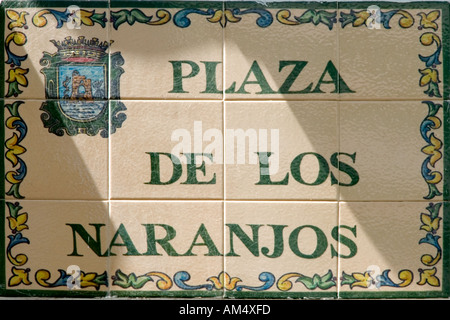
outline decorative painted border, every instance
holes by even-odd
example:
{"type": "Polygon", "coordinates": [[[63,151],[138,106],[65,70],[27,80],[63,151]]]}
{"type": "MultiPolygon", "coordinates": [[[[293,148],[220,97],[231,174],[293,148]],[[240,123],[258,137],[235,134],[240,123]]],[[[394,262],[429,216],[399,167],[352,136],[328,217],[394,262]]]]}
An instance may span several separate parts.
{"type": "MultiPolygon", "coordinates": [[[[295,26],[310,23],[315,25],[324,24],[330,31],[339,20],[343,29],[347,26],[359,27],[367,24],[369,16],[365,10],[341,12],[341,17],[337,20],[337,11],[308,9],[298,16],[293,15],[290,9],[280,9],[274,17],[268,10],[259,8],[233,9],[201,9],[189,7],[178,11],[172,16],[170,12],[164,9],[156,9],[155,20],[138,9],[111,10],[109,21],[116,30],[125,22],[130,26],[137,22],[153,26],[165,24],[172,20],[177,27],[184,28],[191,26],[191,21],[188,16],[194,14],[205,16],[208,22],[218,24],[224,29],[228,23],[239,23],[245,15],[259,16],[256,20],[257,27],[267,28],[275,21],[285,25],[295,26]]],[[[275,286],[281,292],[290,291],[293,286],[292,280],[310,290],[326,290],[337,286],[337,277],[330,271],[321,276],[317,274],[307,276],[297,272],[287,273],[277,278],[271,272],[263,272],[258,276],[263,285],[257,287],[238,284],[243,281],[222,271],[219,275],[209,277],[204,284],[191,285],[187,283],[190,279],[190,274],[186,271],[178,271],[172,278],[163,272],[154,271],[138,276],[133,273],[127,275],[119,269],[111,277],[112,283],[108,285],[108,275],[106,271],[102,274],[81,271],[81,288],[94,287],[97,291],[103,286],[117,286],[124,289],[129,288],[140,289],[157,277],[156,288],[161,291],[167,291],[174,287],[191,292],[200,290],[215,291],[213,290],[263,292],[275,286]]],[[[4,43],[7,59],[5,63],[10,67],[7,81],[8,93],[4,96],[17,98],[29,84],[26,75],[29,70],[22,67],[22,63],[27,60],[27,55],[22,56],[14,54],[9,45],[24,46],[27,41],[26,34],[16,29],[27,29],[27,12],[9,9],[3,13],[11,20],[7,27],[11,32],[6,36],[4,43]]],[[[17,245],[31,242],[21,233],[28,229],[27,221],[29,213],[23,212],[19,202],[5,202],[4,207],[8,208],[9,214],[6,218],[11,232],[6,250],[7,259],[13,265],[8,283],[11,287],[31,284],[29,268],[22,268],[28,260],[27,256],[21,253],[13,255],[13,250],[17,245]]],[[[441,172],[429,170],[442,156],[443,142],[430,131],[440,128],[442,121],[436,114],[443,106],[427,100],[422,102],[428,106],[428,114],[421,124],[421,134],[427,145],[421,149],[427,156],[422,167],[422,174],[429,188],[429,192],[425,199],[431,199],[442,194],[436,185],[443,180],[441,172]]],[[[432,245],[436,250],[436,256],[425,254],[421,256],[421,263],[429,269],[419,269],[419,285],[442,286],[441,281],[436,275],[436,265],[443,257],[443,251],[436,234],[442,219],[438,214],[444,206],[444,216],[448,216],[445,203],[430,203],[426,209],[429,213],[421,213],[420,220],[422,224],[419,229],[427,232],[425,237],[420,239],[418,243],[432,245]]],[[[26,126],[17,109],[24,101],[17,101],[12,104],[5,105],[11,115],[6,122],[6,127],[19,133],[14,133],[5,143],[8,150],[4,156],[18,169],[6,173],[6,179],[12,186],[6,194],[18,199],[24,198],[19,194],[19,186],[26,174],[26,164],[18,157],[27,150],[20,145],[27,132],[26,126]]],[[[420,43],[425,46],[436,45],[436,51],[429,56],[419,55],[419,59],[425,63],[425,68],[419,70],[420,75],[419,86],[428,88],[423,92],[430,97],[442,98],[439,75],[437,68],[441,63],[442,41],[436,33],[427,31],[420,36],[420,43]]],[[[397,274],[401,282],[396,283],[389,276],[390,270],[384,270],[375,280],[368,271],[348,274],[343,271],[340,286],[367,288],[374,284],[379,288],[385,286],[397,288],[407,288],[413,281],[413,272],[409,270],[402,270],[397,274]]],[[[61,28],[68,21],[69,12],[65,10],[42,9],[32,17],[33,26],[41,28],[47,25],[47,16],[51,15],[57,22],[57,28],[61,28]]],[[[63,270],[59,270],[60,276],[50,283],[51,273],[47,270],[41,269],[35,272],[35,280],[43,288],[67,287],[71,277],[63,270]]],[[[391,29],[390,22],[395,15],[399,15],[399,26],[403,28],[411,28],[416,21],[408,11],[395,9],[381,12],[381,24],[386,29],[391,29]]],[[[108,20],[105,12],[102,13],[81,9],[81,23],[86,26],[100,25],[104,28],[108,20]]],[[[431,29],[436,31],[439,27],[436,21],[440,15],[440,10],[420,13],[419,30],[431,29]]],[[[428,296],[428,292],[406,292],[405,295],[428,296]]],[[[448,295],[448,287],[446,283],[442,293],[437,292],[437,296],[448,295]]],[[[444,262],[444,274],[448,277],[448,257],[444,262]]],[[[346,293],[342,297],[360,296],[346,293]]],[[[449,226],[444,229],[444,234],[448,234],[449,226]]],[[[380,292],[385,298],[387,292],[380,292]]],[[[448,16],[448,7],[444,13],[448,16]]],[[[448,89],[445,83],[444,92],[448,89]]],[[[309,292],[303,295],[312,296],[309,292]]],[[[63,296],[70,292],[64,291],[63,296]]],[[[146,294],[156,293],[152,291],[146,294]]]]}
{"type": "MultiPolygon", "coordinates": [[[[9,31],[4,40],[4,45],[7,58],[5,64],[9,66],[8,77],[5,82],[8,84],[8,91],[5,95],[5,98],[18,97],[28,85],[28,80],[26,76],[29,70],[28,68],[23,68],[22,64],[26,61],[29,55],[19,55],[14,53],[11,49],[11,45],[24,46],[27,42],[26,34],[19,30],[28,29],[26,17],[29,14],[25,11],[18,11],[10,9],[5,9],[5,15],[10,20],[7,27],[9,31]]],[[[6,128],[17,131],[4,143],[7,150],[5,155],[6,159],[10,161],[15,171],[10,171],[6,173],[6,180],[11,186],[6,195],[12,196],[17,199],[23,198],[19,191],[19,188],[27,173],[26,164],[20,156],[27,151],[21,144],[27,133],[27,127],[20,115],[18,110],[20,105],[24,103],[23,101],[15,101],[14,103],[5,105],[11,116],[6,121],[6,128]]]]}

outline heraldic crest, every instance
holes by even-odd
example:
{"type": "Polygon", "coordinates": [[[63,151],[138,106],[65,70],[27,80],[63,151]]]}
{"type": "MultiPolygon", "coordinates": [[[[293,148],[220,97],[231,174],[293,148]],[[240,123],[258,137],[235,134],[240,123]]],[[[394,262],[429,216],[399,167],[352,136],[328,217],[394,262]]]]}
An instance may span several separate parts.
{"type": "Polygon", "coordinates": [[[113,99],[120,99],[119,86],[120,75],[124,72],[121,66],[125,63],[119,52],[108,54],[109,42],[100,42],[98,38],[87,39],[81,35],[76,40],[69,36],[62,41],[50,40],[57,49],[57,53],[51,54],[45,51],[40,63],[44,68],[40,70],[45,76],[46,100],[40,108],[44,112],[41,117],[45,128],[59,136],[67,135],[72,136],[83,133],[93,137],[99,133],[103,137],[107,137],[121,127],[127,116],[123,112],[127,108],[119,101],[113,99]]]}

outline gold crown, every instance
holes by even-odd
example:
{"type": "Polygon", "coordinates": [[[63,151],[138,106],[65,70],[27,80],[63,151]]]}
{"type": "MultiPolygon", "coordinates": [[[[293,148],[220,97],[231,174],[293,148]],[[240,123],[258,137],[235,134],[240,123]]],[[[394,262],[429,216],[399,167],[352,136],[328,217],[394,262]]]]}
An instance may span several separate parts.
{"type": "Polygon", "coordinates": [[[87,39],[83,36],[79,36],[76,40],[69,36],[62,41],[50,40],[55,46],[58,50],[59,54],[61,54],[64,60],[73,61],[90,61],[97,60],[106,54],[106,50],[107,50],[110,44],[106,41],[100,42],[98,38],[87,39]]]}

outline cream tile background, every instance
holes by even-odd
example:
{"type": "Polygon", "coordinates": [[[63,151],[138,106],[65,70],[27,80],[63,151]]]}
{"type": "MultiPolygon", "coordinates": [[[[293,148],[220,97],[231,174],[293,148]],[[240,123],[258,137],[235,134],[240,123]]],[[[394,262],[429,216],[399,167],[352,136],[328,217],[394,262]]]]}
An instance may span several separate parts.
{"type": "MultiPolygon", "coordinates": [[[[337,68],[339,63],[338,52],[338,32],[336,27],[330,31],[326,25],[322,24],[315,26],[311,23],[300,25],[285,25],[278,22],[276,17],[279,10],[267,9],[272,15],[274,20],[270,26],[265,28],[257,26],[256,21],[257,15],[242,15],[239,23],[228,23],[224,30],[225,44],[225,83],[224,90],[228,90],[236,81],[235,91],[238,91],[248,74],[253,62],[256,60],[268,84],[273,91],[277,91],[294,67],[293,65],[286,66],[280,70],[280,61],[304,61],[308,62],[289,91],[299,91],[305,89],[312,83],[315,88],[328,62],[332,61],[337,68]],[[277,50],[270,50],[268,43],[277,50]],[[320,52],[316,50],[318,44],[321,48],[320,52]]],[[[260,86],[256,84],[248,84],[244,87],[248,94],[233,93],[225,94],[226,99],[253,99],[264,100],[271,99],[294,100],[338,99],[338,93],[330,93],[335,89],[334,85],[323,84],[320,89],[326,93],[290,94],[257,94],[262,91],[260,86]]],[[[303,9],[292,9],[290,20],[295,21],[294,16],[298,17],[306,11],[303,9]]],[[[247,81],[256,81],[255,75],[251,74],[247,81]]],[[[328,8],[327,11],[333,11],[333,8],[328,8]]],[[[231,3],[229,9],[233,8],[231,3]]]]}
{"type": "MultiPolygon", "coordinates": [[[[433,21],[441,26],[438,30],[424,29],[420,31],[417,29],[420,21],[419,13],[429,13],[433,9],[408,9],[403,11],[409,15],[404,16],[399,13],[394,15],[389,23],[390,29],[386,29],[382,26],[378,29],[370,29],[363,25],[355,28],[350,24],[343,28],[339,27],[339,70],[343,78],[356,93],[344,93],[339,96],[341,100],[417,100],[430,99],[424,92],[428,88],[419,86],[420,70],[426,69],[425,65],[417,55],[428,56],[435,52],[438,44],[434,42],[427,46],[421,44],[420,35],[426,33],[434,33],[442,42],[442,16],[433,21]],[[409,27],[400,27],[399,20],[407,16],[414,20],[414,24],[409,27]],[[414,75],[418,79],[415,81],[411,80],[414,75]]],[[[435,66],[440,76],[440,81],[443,81],[443,64],[435,66]]],[[[338,14],[349,13],[350,9],[340,10],[338,14]]],[[[394,9],[385,9],[381,6],[383,13],[394,9]]],[[[353,10],[358,12],[367,8],[361,8],[361,10],[353,10]]],[[[440,83],[441,92],[442,94],[442,83],[440,83]]]]}
{"type": "MultiPolygon", "coordinates": [[[[340,224],[352,226],[357,224],[357,233],[358,253],[351,259],[340,259],[340,271],[350,274],[355,272],[364,273],[369,270],[373,270],[370,276],[374,282],[378,282],[376,277],[386,270],[391,270],[388,274],[392,281],[397,284],[403,282],[397,277],[400,271],[407,270],[413,273],[412,283],[407,287],[409,291],[426,291],[442,290],[442,287],[434,287],[427,284],[419,285],[421,279],[420,270],[437,268],[436,276],[442,280],[443,264],[442,258],[435,266],[427,266],[421,263],[421,258],[425,253],[436,257],[436,250],[432,245],[418,242],[427,236],[426,230],[420,230],[422,224],[421,213],[430,214],[426,209],[428,204],[417,202],[341,202],[339,206],[340,216],[340,224]]],[[[379,291],[400,291],[405,289],[385,286],[378,289],[374,286],[366,288],[345,285],[340,287],[339,291],[359,291],[364,290],[371,293],[379,291]]],[[[442,227],[436,231],[436,236],[442,237],[442,227]]],[[[443,208],[441,208],[440,217],[442,217],[443,208]]],[[[442,238],[438,241],[442,246],[442,238]]]]}
{"type": "MultiPolygon", "coordinates": [[[[220,201],[216,202],[144,202],[116,201],[111,203],[111,215],[110,220],[111,226],[115,231],[121,223],[127,229],[138,252],[142,254],[148,251],[146,229],[142,224],[155,224],[172,226],[176,233],[168,236],[173,238],[169,242],[178,254],[182,255],[187,253],[193,243],[199,244],[204,243],[202,237],[196,238],[197,231],[203,225],[206,229],[218,252],[223,253],[223,205],[220,201]]],[[[185,283],[192,286],[206,284],[213,285],[207,278],[217,276],[223,269],[223,256],[208,256],[211,252],[206,246],[198,245],[193,247],[191,256],[170,257],[158,243],[155,248],[160,255],[136,256],[123,256],[127,252],[125,248],[114,247],[113,251],[117,255],[110,258],[110,269],[112,275],[118,269],[127,274],[134,272],[137,276],[151,272],[161,272],[167,275],[173,280],[176,273],[182,271],[188,272],[191,278],[185,283]]],[[[161,226],[155,226],[155,239],[162,239],[169,235],[161,226]]],[[[141,290],[156,291],[155,283],[150,282],[141,290]]],[[[174,282],[170,291],[177,291],[181,290],[174,282]]],[[[122,290],[118,285],[112,285],[111,290],[122,290]]],[[[214,295],[221,295],[221,289],[214,290],[214,295]]],[[[155,275],[155,281],[159,278],[155,275]]]]}
{"type": "MultiPolygon", "coordinates": [[[[26,42],[23,46],[18,46],[11,42],[10,48],[13,53],[20,56],[27,55],[27,59],[22,63],[21,68],[29,69],[26,75],[29,84],[25,87],[19,87],[23,91],[18,98],[21,99],[45,99],[45,79],[43,75],[40,71],[44,66],[40,64],[44,52],[51,54],[57,53],[58,49],[50,40],[63,42],[65,38],[70,36],[73,40],[77,40],[79,36],[83,36],[87,41],[96,38],[101,42],[108,41],[109,38],[108,23],[106,23],[104,28],[97,23],[92,26],[81,25],[80,28],[69,28],[66,23],[61,27],[57,29],[57,21],[52,14],[44,14],[42,17],[46,19],[47,23],[43,27],[39,28],[33,25],[33,16],[44,8],[26,8],[26,12],[30,14],[25,17],[29,26],[26,30],[17,28],[13,31],[25,33],[27,36],[26,42]]],[[[90,11],[95,10],[96,13],[100,13],[105,12],[105,19],[109,14],[108,8],[86,8],[85,10],[90,11]]],[[[8,79],[9,68],[5,66],[4,72],[5,74],[5,79],[8,79]]],[[[63,7],[53,9],[63,12],[68,8],[63,7]]],[[[5,35],[12,33],[5,26],[5,35]]],[[[9,86],[5,84],[5,95],[9,86]]],[[[21,11],[19,7],[14,9],[21,11]]],[[[10,21],[5,20],[5,24],[10,21]]],[[[49,97],[53,99],[58,97],[49,97]]]]}
{"type": "MultiPolygon", "coordinates": [[[[206,65],[200,61],[215,62],[219,63],[215,67],[217,90],[222,91],[222,71],[223,67],[222,50],[222,30],[219,24],[208,23],[204,15],[189,15],[192,24],[187,28],[176,27],[172,21],[166,24],[153,26],[139,23],[135,23],[131,26],[126,23],[120,25],[117,30],[111,27],[111,38],[114,42],[111,48],[112,52],[121,52],[125,62],[123,67],[125,71],[121,78],[121,99],[128,99],[222,99],[222,93],[202,93],[206,88],[206,65]],[[174,89],[173,73],[174,67],[170,61],[191,61],[199,67],[198,75],[183,79],[183,93],[171,93],[174,89]],[[142,63],[144,58],[146,62],[144,66],[142,63]],[[146,35],[144,40],[142,34],[146,35]]],[[[185,77],[193,71],[191,65],[187,63],[182,63],[182,76],[185,77]]],[[[157,14],[155,9],[142,9],[143,13],[149,16],[157,14]]],[[[173,16],[180,9],[165,9],[173,16]]]]}
{"type": "MultiPolygon", "coordinates": [[[[214,101],[205,102],[173,101],[125,101],[127,118],[121,127],[115,134],[111,135],[111,198],[116,199],[223,199],[223,175],[222,152],[221,136],[216,135],[222,133],[222,103],[214,101]],[[196,170],[198,182],[211,182],[211,183],[194,185],[182,183],[187,182],[187,171],[186,163],[182,162],[183,173],[177,182],[169,185],[159,185],[147,184],[151,181],[150,158],[149,152],[157,152],[172,153],[183,161],[187,159],[177,152],[213,153],[213,163],[206,157],[196,159],[199,167],[202,159],[205,163],[205,174],[200,170],[196,170]],[[207,138],[208,129],[213,135],[211,140],[199,141],[207,138]],[[181,145],[189,148],[180,150],[172,152],[176,147],[181,145]]],[[[160,156],[161,172],[161,182],[167,182],[172,177],[173,166],[167,156],[160,156]]]]}
{"type": "MultiPolygon", "coordinates": [[[[250,225],[261,225],[258,232],[259,256],[254,256],[234,234],[233,239],[234,252],[240,256],[229,256],[230,250],[230,237],[229,230],[225,229],[225,270],[231,277],[237,277],[242,280],[239,284],[257,287],[263,284],[257,279],[262,272],[269,272],[273,274],[277,281],[284,275],[291,273],[297,273],[310,277],[316,274],[323,276],[330,270],[335,276],[337,272],[337,258],[331,258],[331,245],[336,249],[337,242],[331,236],[331,231],[338,223],[337,202],[233,202],[225,203],[225,224],[238,224],[249,237],[253,239],[250,225]],[[319,257],[308,259],[297,256],[291,249],[290,239],[292,232],[301,226],[313,226],[319,228],[327,238],[326,250],[319,257]],[[274,251],[274,230],[271,225],[285,225],[283,232],[283,251],[279,258],[271,258],[263,255],[263,247],[269,250],[266,254],[272,255],[274,251]]],[[[316,249],[318,238],[315,233],[310,227],[306,227],[299,232],[296,241],[298,248],[303,254],[312,255],[316,249]]],[[[302,283],[293,283],[292,288],[282,293],[288,297],[290,293],[304,292],[308,291],[302,283]]],[[[267,291],[281,293],[276,284],[267,291]]],[[[337,287],[332,287],[326,292],[335,293],[337,287]]],[[[289,280],[293,282],[296,278],[294,274],[289,280]]],[[[319,289],[315,290],[324,292],[319,289]]]]}
{"type": "MultiPolygon", "coordinates": [[[[84,134],[79,134],[75,136],[68,136],[65,132],[62,137],[48,132],[41,120],[41,115],[45,113],[39,109],[45,100],[26,100],[19,107],[19,112],[27,127],[27,135],[20,144],[26,151],[19,156],[25,163],[27,168],[26,176],[20,186],[20,191],[27,199],[40,200],[108,200],[108,138],[103,138],[98,134],[94,136],[88,136],[84,134]]],[[[5,172],[18,170],[9,161],[5,159],[5,172]]],[[[5,138],[9,139],[18,133],[5,127],[5,138]]],[[[5,119],[11,116],[5,107],[5,119]]],[[[11,100],[5,100],[6,105],[14,102],[11,100]]],[[[5,181],[6,191],[11,186],[5,181]]],[[[7,200],[13,198],[7,196],[7,200]]],[[[9,150],[5,147],[5,152],[9,150]]]]}
{"type": "MultiPolygon", "coordinates": [[[[340,146],[342,151],[351,150],[350,153],[356,152],[356,160],[354,165],[360,176],[360,180],[354,187],[340,187],[340,199],[346,201],[411,200],[409,201],[422,200],[428,193],[428,187],[421,175],[421,166],[428,155],[422,152],[422,148],[428,145],[420,135],[420,126],[422,122],[428,115],[428,106],[420,101],[384,102],[340,102],[340,146]]],[[[435,163],[434,168],[429,166],[430,170],[443,173],[443,159],[435,163]]],[[[443,140],[443,127],[431,131],[438,139],[443,140]]],[[[437,116],[442,120],[442,109],[437,116]]],[[[437,185],[442,187],[442,182],[437,185]]]]}
{"type": "MultiPolygon", "coordinates": [[[[45,280],[50,284],[55,282],[60,276],[59,268],[69,274],[68,267],[72,265],[79,266],[82,272],[102,274],[108,269],[108,257],[98,257],[77,234],[77,253],[82,256],[70,256],[74,251],[72,228],[68,224],[81,224],[89,234],[95,237],[95,227],[88,224],[105,224],[101,229],[101,250],[105,251],[108,245],[107,241],[109,230],[109,211],[107,202],[95,201],[86,202],[80,201],[32,201],[22,200],[19,205],[23,207],[20,213],[28,213],[26,224],[30,227],[22,231],[22,235],[28,239],[31,243],[20,243],[13,247],[12,251],[13,255],[25,254],[28,258],[25,264],[15,268],[31,270],[28,278],[31,283],[26,289],[55,290],[69,290],[64,286],[58,286],[53,289],[48,289],[38,284],[35,275],[38,270],[47,270],[51,277],[45,280]]],[[[99,292],[105,292],[109,289],[102,284],[99,288],[99,292]]],[[[89,287],[82,290],[95,291],[95,287],[89,287]]],[[[13,266],[7,262],[7,270],[13,266]]],[[[9,229],[6,234],[11,234],[9,229]]]]}
{"type": "MultiPolygon", "coordinates": [[[[337,103],[332,101],[286,102],[225,102],[226,132],[226,191],[228,199],[266,199],[275,200],[279,199],[304,200],[336,200],[338,195],[338,185],[332,185],[329,172],[325,181],[318,185],[311,185],[303,184],[297,181],[291,171],[291,162],[302,153],[317,153],[327,160],[329,168],[337,178],[338,170],[330,165],[330,156],[339,150],[337,103]],[[287,185],[257,185],[260,180],[260,165],[258,155],[254,159],[249,155],[258,152],[273,152],[269,159],[269,169],[275,171],[270,173],[271,182],[285,181],[286,174],[289,174],[287,185]],[[244,137],[246,141],[244,154],[240,150],[244,137]],[[250,144],[254,135],[257,139],[257,144],[250,144]],[[245,155],[245,164],[240,158],[245,155]],[[229,135],[227,130],[234,130],[229,135]],[[264,136],[266,131],[268,139],[264,136]]],[[[306,183],[313,184],[318,178],[319,170],[319,164],[315,155],[304,156],[300,166],[301,177],[306,183]]]]}

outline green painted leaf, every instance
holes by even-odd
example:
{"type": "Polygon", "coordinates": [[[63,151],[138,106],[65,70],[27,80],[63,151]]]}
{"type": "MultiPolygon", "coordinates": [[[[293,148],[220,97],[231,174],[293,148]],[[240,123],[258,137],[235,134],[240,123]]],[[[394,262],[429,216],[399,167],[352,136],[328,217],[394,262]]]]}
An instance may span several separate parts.
{"type": "Polygon", "coordinates": [[[149,22],[152,18],[152,16],[146,16],[141,10],[137,9],[132,9],[131,11],[126,9],[122,9],[122,10],[115,12],[111,12],[111,16],[113,19],[113,27],[117,30],[120,25],[126,22],[130,25],[133,25],[136,21],[140,23],[145,23],[149,22]]]}
{"type": "Polygon", "coordinates": [[[341,285],[350,285],[354,283],[355,281],[356,283],[356,279],[354,279],[352,275],[347,274],[344,272],[343,271],[341,280],[341,285]]]}
{"type": "Polygon", "coordinates": [[[16,218],[17,218],[19,212],[23,207],[18,204],[20,203],[16,203],[6,202],[11,217],[16,218]]]}
{"type": "Polygon", "coordinates": [[[424,104],[425,102],[428,106],[429,111],[428,112],[428,116],[435,116],[439,110],[442,106],[441,104],[437,104],[432,101],[425,101],[424,104]]]}
{"type": "Polygon", "coordinates": [[[16,97],[24,91],[22,91],[19,89],[19,85],[17,81],[15,81],[8,84],[8,91],[5,97],[10,97],[14,96],[16,97]]]}
{"type": "Polygon", "coordinates": [[[146,23],[152,19],[152,16],[146,16],[141,10],[137,9],[132,9],[130,13],[130,17],[132,17],[133,21],[129,23],[131,24],[134,23],[136,21],[140,23],[146,23]]]}
{"type": "Polygon", "coordinates": [[[296,282],[300,282],[308,289],[312,290],[316,288],[316,284],[315,286],[313,279],[309,277],[304,276],[297,278],[296,282]]]}
{"type": "Polygon", "coordinates": [[[106,14],[105,12],[100,14],[99,13],[95,13],[89,18],[93,21],[99,24],[104,28],[106,26],[105,19],[106,14]]]}
{"type": "Polygon", "coordinates": [[[9,191],[6,192],[6,195],[12,196],[17,199],[22,199],[24,198],[20,193],[19,191],[20,183],[15,183],[17,184],[13,184],[9,190],[9,191]]]}
{"type": "Polygon", "coordinates": [[[301,282],[308,289],[313,290],[317,288],[324,290],[328,289],[336,285],[333,279],[333,275],[330,269],[324,276],[321,276],[317,274],[314,274],[313,277],[301,276],[295,281],[297,282],[301,282]]]}
{"type": "Polygon", "coordinates": [[[436,97],[440,98],[443,96],[441,96],[438,84],[430,81],[428,89],[425,91],[423,92],[425,93],[429,96],[432,97],[436,97]]]}
{"type": "Polygon", "coordinates": [[[152,281],[154,280],[150,277],[145,275],[139,276],[137,276],[133,273],[127,276],[128,275],[124,274],[120,269],[116,271],[114,281],[113,279],[113,284],[119,286],[123,288],[129,288],[130,286],[135,289],[139,289],[143,287],[148,281],[152,281]]]}
{"type": "Polygon", "coordinates": [[[341,27],[343,28],[349,24],[353,24],[353,22],[357,19],[352,9],[350,12],[350,14],[347,14],[343,12],[341,12],[341,18],[339,19],[341,23],[341,27]]]}
{"type": "Polygon", "coordinates": [[[426,209],[430,212],[430,216],[432,220],[438,217],[439,217],[439,212],[442,205],[442,203],[437,203],[435,204],[430,204],[426,209]]]}
{"type": "Polygon", "coordinates": [[[438,189],[436,185],[434,184],[428,184],[429,190],[429,191],[428,195],[423,198],[426,199],[432,199],[436,196],[441,196],[442,194],[438,189]]]}
{"type": "Polygon", "coordinates": [[[312,21],[314,17],[315,13],[315,11],[311,10],[308,10],[299,17],[296,17],[296,20],[301,23],[308,23],[312,21]]]}

